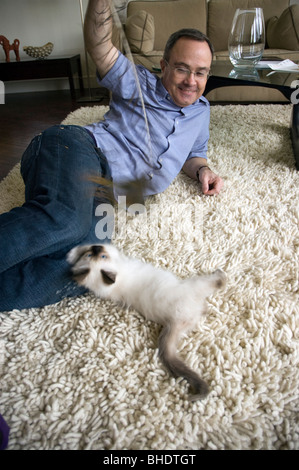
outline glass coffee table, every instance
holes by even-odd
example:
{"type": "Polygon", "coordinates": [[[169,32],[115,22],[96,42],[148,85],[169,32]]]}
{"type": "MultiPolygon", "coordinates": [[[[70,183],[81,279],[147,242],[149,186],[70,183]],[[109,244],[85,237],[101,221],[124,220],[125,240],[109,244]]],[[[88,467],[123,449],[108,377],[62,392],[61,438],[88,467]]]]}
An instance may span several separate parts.
{"type": "Polygon", "coordinates": [[[205,90],[205,94],[214,89],[222,87],[233,86],[260,86],[277,89],[293,104],[291,127],[291,136],[297,169],[299,170],[299,88],[299,71],[295,72],[283,71],[273,71],[269,68],[257,68],[252,71],[234,68],[229,60],[225,61],[213,61],[211,71],[212,74],[209,78],[205,90]]]}

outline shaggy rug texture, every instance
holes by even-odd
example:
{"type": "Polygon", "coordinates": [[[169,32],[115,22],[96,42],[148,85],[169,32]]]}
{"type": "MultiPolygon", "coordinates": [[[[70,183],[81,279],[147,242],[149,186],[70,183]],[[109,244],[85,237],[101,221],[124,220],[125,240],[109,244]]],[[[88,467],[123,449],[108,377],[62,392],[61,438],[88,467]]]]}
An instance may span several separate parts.
{"type": "MultiPolygon", "coordinates": [[[[150,450],[241,449],[299,449],[298,412],[299,408],[298,279],[298,199],[299,175],[296,170],[289,133],[291,105],[251,105],[247,106],[215,106],[211,108],[211,135],[209,149],[209,165],[224,178],[225,188],[218,197],[206,197],[201,194],[197,183],[181,173],[164,193],[147,199],[145,213],[137,216],[116,210],[116,225],[114,243],[128,254],[172,271],[181,278],[222,267],[228,278],[227,287],[208,299],[209,313],[198,330],[184,336],[179,349],[181,357],[209,383],[211,392],[205,400],[193,403],[187,400],[188,386],[185,380],[171,378],[159,361],[157,347],[160,326],[144,320],[137,312],[96,298],[90,294],[39,309],[32,309],[1,314],[0,341],[1,413],[11,428],[9,449],[146,449],[150,450]]],[[[14,169],[0,185],[1,212],[23,202],[23,186],[18,167],[14,169]]],[[[100,119],[105,108],[97,106],[81,109],[69,115],[63,123],[80,125],[100,119]]]]}

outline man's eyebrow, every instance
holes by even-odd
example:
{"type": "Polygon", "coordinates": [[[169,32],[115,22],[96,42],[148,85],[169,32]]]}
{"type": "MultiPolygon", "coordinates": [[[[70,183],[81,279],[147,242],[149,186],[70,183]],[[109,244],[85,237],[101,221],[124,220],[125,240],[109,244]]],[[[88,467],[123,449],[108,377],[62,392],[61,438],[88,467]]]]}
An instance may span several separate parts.
{"type": "MultiPolygon", "coordinates": [[[[181,67],[179,66],[186,68],[190,70],[190,66],[187,64],[183,62],[176,62],[175,61],[174,66],[179,67],[177,66],[181,67]]],[[[196,71],[200,71],[205,70],[203,71],[207,71],[211,70],[207,67],[200,67],[200,66],[196,68],[196,71]]]]}

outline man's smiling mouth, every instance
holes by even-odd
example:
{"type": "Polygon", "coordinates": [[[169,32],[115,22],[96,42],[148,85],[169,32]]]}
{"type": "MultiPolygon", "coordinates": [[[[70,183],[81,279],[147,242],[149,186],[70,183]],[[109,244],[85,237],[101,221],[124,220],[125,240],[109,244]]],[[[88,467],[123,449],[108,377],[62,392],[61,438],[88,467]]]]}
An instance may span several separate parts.
{"type": "Polygon", "coordinates": [[[181,93],[185,94],[186,95],[191,95],[197,92],[196,91],[196,90],[188,88],[184,88],[178,87],[181,93]]]}

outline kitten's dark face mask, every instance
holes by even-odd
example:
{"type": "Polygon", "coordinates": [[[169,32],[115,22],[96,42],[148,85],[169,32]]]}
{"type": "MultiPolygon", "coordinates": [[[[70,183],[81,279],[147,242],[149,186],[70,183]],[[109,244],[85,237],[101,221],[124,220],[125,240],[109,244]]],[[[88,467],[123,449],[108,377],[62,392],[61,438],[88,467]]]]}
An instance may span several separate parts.
{"type": "MultiPolygon", "coordinates": [[[[73,280],[82,285],[84,282],[91,269],[91,264],[95,262],[100,266],[101,260],[106,261],[110,259],[110,257],[104,245],[91,245],[87,246],[78,247],[72,251],[72,255],[67,259],[71,265],[71,269],[72,275],[73,280]]],[[[106,269],[101,269],[100,272],[101,272],[102,280],[104,284],[109,285],[115,283],[116,273],[106,269]]]]}
{"type": "Polygon", "coordinates": [[[116,277],[116,273],[110,272],[103,270],[101,270],[102,278],[104,283],[108,285],[115,283],[116,277]]]}

